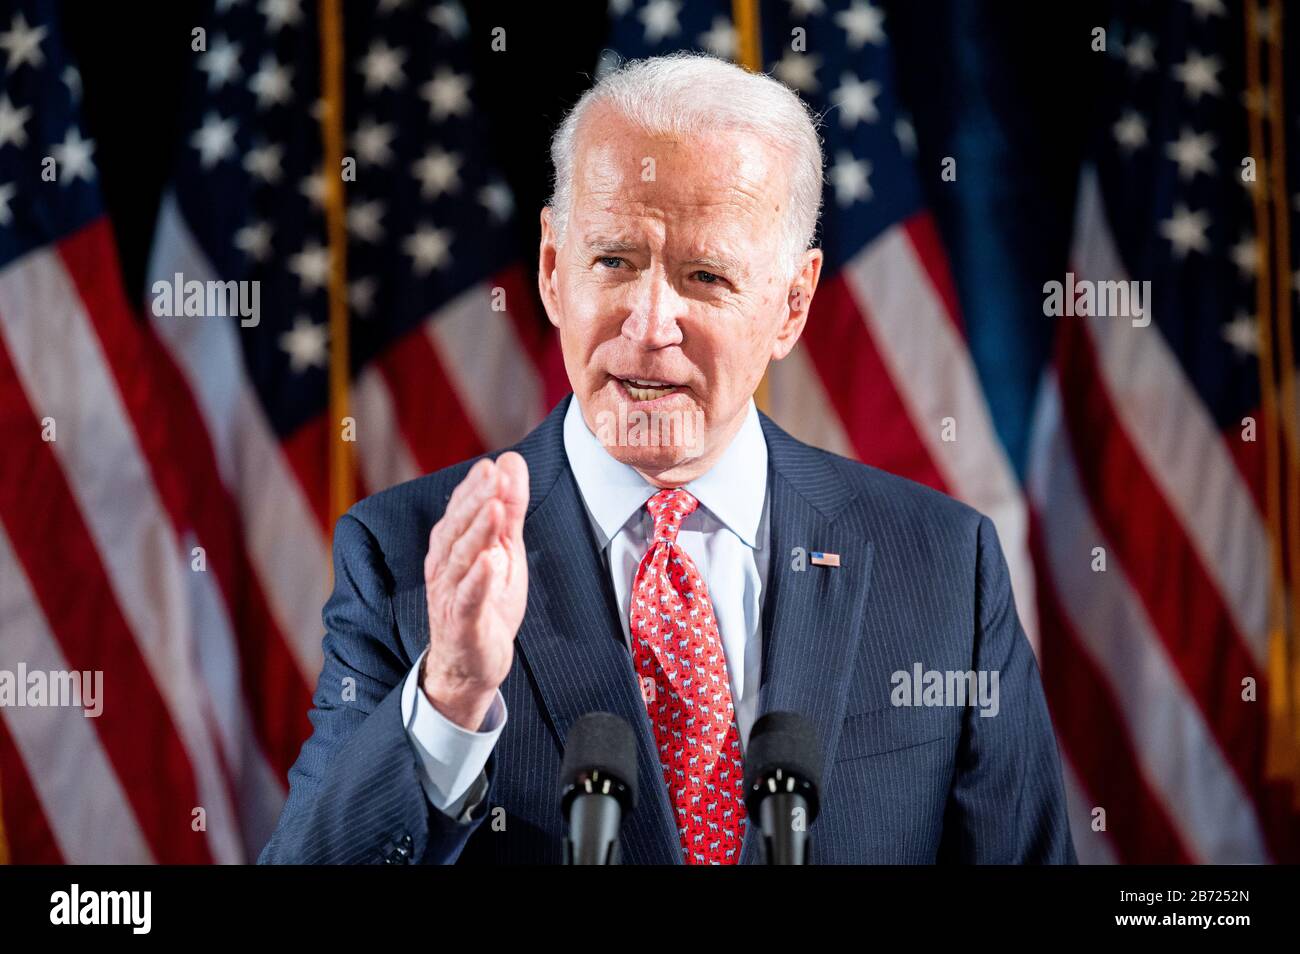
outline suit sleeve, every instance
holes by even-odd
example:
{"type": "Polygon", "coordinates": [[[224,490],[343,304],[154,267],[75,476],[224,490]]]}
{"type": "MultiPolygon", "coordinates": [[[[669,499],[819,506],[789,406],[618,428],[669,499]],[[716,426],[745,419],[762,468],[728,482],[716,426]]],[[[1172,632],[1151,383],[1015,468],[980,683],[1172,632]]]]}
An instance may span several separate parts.
{"type": "Polygon", "coordinates": [[[309,716],[314,729],[289,773],[290,793],[273,835],[259,858],[259,863],[453,863],[487,812],[486,797],[464,821],[458,821],[430,806],[419,778],[421,767],[403,720],[401,700],[404,681],[411,667],[397,632],[389,597],[390,577],[377,543],[364,524],[350,513],[339,520],[334,535],[334,590],[325,607],[324,663],[309,716]]]}
{"type": "Polygon", "coordinates": [[[980,708],[968,708],[945,820],[941,860],[991,864],[1077,863],[1068,823],[1060,760],[1035,657],[1017,617],[1007,566],[990,519],[981,516],[977,543],[974,670],[997,674],[996,715],[982,715],[980,708]]]}

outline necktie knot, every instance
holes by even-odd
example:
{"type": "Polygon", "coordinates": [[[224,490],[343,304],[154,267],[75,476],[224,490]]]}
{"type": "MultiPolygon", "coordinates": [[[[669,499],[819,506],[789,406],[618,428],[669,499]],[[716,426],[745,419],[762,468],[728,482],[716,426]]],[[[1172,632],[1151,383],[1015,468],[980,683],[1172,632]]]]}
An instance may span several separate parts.
{"type": "Polygon", "coordinates": [[[698,507],[698,500],[683,488],[669,488],[658,492],[647,501],[646,506],[654,521],[653,540],[675,543],[682,521],[698,507]]]}

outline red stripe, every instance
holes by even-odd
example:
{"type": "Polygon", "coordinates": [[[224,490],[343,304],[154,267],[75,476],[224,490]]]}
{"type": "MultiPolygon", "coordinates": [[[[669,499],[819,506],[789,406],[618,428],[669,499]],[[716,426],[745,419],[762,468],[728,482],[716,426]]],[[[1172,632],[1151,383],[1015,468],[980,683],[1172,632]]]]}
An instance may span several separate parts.
{"type": "Polygon", "coordinates": [[[311,706],[311,691],[272,615],[266,595],[252,567],[236,502],[222,483],[214,449],[188,381],[153,332],[130,312],[119,289],[113,241],[106,221],[102,220],[60,242],[60,253],[95,328],[136,433],[156,487],[179,538],[193,533],[219,586],[230,618],[239,662],[243,702],[262,750],[279,777],[285,777],[310,729],[307,713],[311,706]]]}
{"type": "Polygon", "coordinates": [[[948,488],[915,429],[907,409],[873,339],[864,318],[841,273],[820,286],[815,296],[802,340],[859,460],[947,492],[948,488]]]}
{"type": "Polygon", "coordinates": [[[0,718],[0,781],[2,788],[0,795],[3,811],[2,824],[9,851],[10,864],[61,864],[65,862],[43,808],[35,791],[20,753],[9,731],[4,718],[0,718]]]}
{"type": "Polygon", "coordinates": [[[318,525],[328,537],[332,530],[330,523],[329,450],[328,415],[323,412],[307,421],[281,442],[281,449],[318,525]]]}
{"type": "Polygon", "coordinates": [[[406,335],[379,357],[377,364],[391,393],[399,428],[421,470],[428,473],[478,455],[485,450],[425,331],[422,327],[406,335]]]}
{"type": "Polygon", "coordinates": [[[107,700],[103,714],[93,722],[156,857],[163,862],[195,863],[212,861],[205,835],[190,831],[190,811],[200,803],[186,751],[116,600],[93,540],[51,446],[40,439],[39,416],[28,401],[6,346],[0,341],[0,442],[6,449],[6,467],[0,470],[0,518],[8,529],[18,561],[22,565],[70,668],[105,672],[107,700]]]}
{"type": "Polygon", "coordinates": [[[927,211],[914,215],[902,223],[905,232],[936,293],[942,302],[948,317],[961,335],[966,336],[956,289],[950,270],[947,256],[933,218],[927,211]]]}
{"type": "Polygon", "coordinates": [[[1224,435],[1224,441],[1242,479],[1252,496],[1256,506],[1261,513],[1267,511],[1266,490],[1266,465],[1263,442],[1267,439],[1263,429],[1262,408],[1258,407],[1242,417],[1251,417],[1255,423],[1254,440],[1243,440],[1242,435],[1244,427],[1240,422],[1230,423],[1224,435]]]}
{"type": "Polygon", "coordinates": [[[1041,672],[1054,726],[1093,805],[1106,809],[1106,829],[1123,863],[1192,863],[1192,854],[1140,770],[1140,760],[1129,739],[1128,729],[1117,715],[1122,708],[1086,652],[1081,649],[1082,641],[1057,600],[1050,567],[1043,550],[1043,526],[1031,507],[1029,545],[1035,568],[1039,612],[1041,672]]]}
{"type": "Polygon", "coordinates": [[[1197,556],[1181,524],[1150,475],[1119,418],[1106,389],[1093,342],[1080,322],[1066,322],[1058,335],[1057,361],[1064,413],[1082,483],[1100,529],[1118,553],[1125,572],[1230,765],[1258,806],[1270,851],[1278,860],[1292,855],[1297,817],[1290,807],[1289,791],[1265,781],[1266,703],[1243,704],[1241,680],[1249,675],[1258,681],[1261,699],[1267,699],[1267,672],[1257,668],[1233,622],[1217,586],[1197,556]]]}
{"type": "Polygon", "coordinates": [[[537,369],[543,384],[543,406],[540,410],[544,415],[571,391],[571,386],[565,370],[558,336],[549,322],[538,298],[535,274],[517,262],[493,277],[493,284],[505,290],[507,311],[515,327],[518,338],[537,369]]]}

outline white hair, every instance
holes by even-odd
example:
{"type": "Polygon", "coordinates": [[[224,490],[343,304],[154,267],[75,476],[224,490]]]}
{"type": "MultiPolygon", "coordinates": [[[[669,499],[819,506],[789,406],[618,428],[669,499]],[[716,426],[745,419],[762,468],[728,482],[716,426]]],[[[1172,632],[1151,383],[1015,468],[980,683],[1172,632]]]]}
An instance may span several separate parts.
{"type": "Polygon", "coordinates": [[[550,145],[555,174],[554,189],[550,202],[557,242],[562,244],[571,208],[577,132],[584,116],[595,105],[606,105],[650,134],[686,138],[722,129],[749,131],[788,156],[790,192],[783,224],[783,248],[793,268],[801,254],[813,245],[822,200],[823,158],[817,129],[819,119],[794,92],[772,77],[749,72],[740,67],[705,54],[679,53],[627,62],[602,74],[560,123],[550,145]]]}

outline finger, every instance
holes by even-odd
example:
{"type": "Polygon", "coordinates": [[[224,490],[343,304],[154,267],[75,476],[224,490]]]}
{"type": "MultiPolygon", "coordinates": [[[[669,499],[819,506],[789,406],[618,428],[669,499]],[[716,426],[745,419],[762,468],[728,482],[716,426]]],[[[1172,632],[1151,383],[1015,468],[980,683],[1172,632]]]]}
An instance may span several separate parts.
{"type": "Polygon", "coordinates": [[[493,545],[504,524],[504,508],[498,500],[490,499],[483,507],[465,532],[452,546],[441,574],[447,586],[455,586],[467,573],[479,555],[493,545]]]}
{"type": "Polygon", "coordinates": [[[497,459],[498,478],[497,497],[505,506],[507,524],[510,536],[520,535],[530,498],[528,467],[523,457],[515,452],[506,452],[497,459]]]}
{"type": "Polygon", "coordinates": [[[426,577],[432,575],[445,560],[452,545],[466,530],[481,510],[484,503],[495,494],[497,481],[495,467],[492,461],[484,459],[474,466],[469,474],[453,492],[442,517],[431,530],[426,561],[426,577]]]}
{"type": "Polygon", "coordinates": [[[487,600],[490,592],[493,573],[490,550],[480,552],[457,586],[453,603],[453,615],[458,622],[469,622],[475,619],[487,600]]]}

